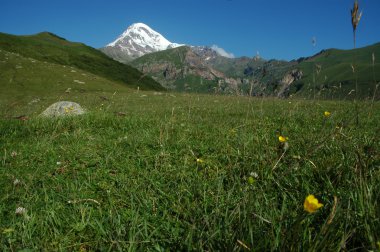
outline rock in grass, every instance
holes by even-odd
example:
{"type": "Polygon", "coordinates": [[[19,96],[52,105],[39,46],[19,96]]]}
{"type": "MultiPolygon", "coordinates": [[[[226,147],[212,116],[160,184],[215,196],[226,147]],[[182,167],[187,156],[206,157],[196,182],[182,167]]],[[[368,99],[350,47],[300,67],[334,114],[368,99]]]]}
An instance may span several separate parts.
{"type": "Polygon", "coordinates": [[[80,115],[85,113],[85,111],[78,103],[67,101],[62,101],[55,103],[50,106],[44,111],[41,114],[41,116],[48,117],[59,117],[76,115],[80,115]]]}

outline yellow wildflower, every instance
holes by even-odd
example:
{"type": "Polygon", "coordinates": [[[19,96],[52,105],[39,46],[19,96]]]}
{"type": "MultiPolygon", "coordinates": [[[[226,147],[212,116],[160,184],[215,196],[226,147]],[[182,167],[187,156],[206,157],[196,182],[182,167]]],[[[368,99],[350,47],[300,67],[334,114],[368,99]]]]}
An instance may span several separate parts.
{"type": "Polygon", "coordinates": [[[237,132],[237,130],[235,129],[231,129],[229,133],[230,133],[231,136],[236,136],[237,132]]]}
{"type": "Polygon", "coordinates": [[[254,185],[255,179],[251,176],[249,177],[248,178],[248,183],[252,185],[253,183],[254,185]]]}
{"type": "Polygon", "coordinates": [[[281,143],[285,143],[288,139],[288,137],[283,137],[285,136],[280,135],[278,138],[281,143]]]}
{"type": "Polygon", "coordinates": [[[310,213],[314,213],[315,211],[323,206],[323,204],[319,203],[318,199],[313,195],[308,195],[305,200],[304,203],[304,210],[310,213]]]}
{"type": "Polygon", "coordinates": [[[204,160],[200,158],[197,158],[196,161],[199,165],[200,164],[204,163],[204,160]]]}
{"type": "Polygon", "coordinates": [[[64,110],[66,114],[68,113],[72,113],[70,112],[74,111],[74,106],[70,106],[68,107],[64,107],[64,110]]]}
{"type": "Polygon", "coordinates": [[[15,231],[13,228],[6,228],[1,232],[4,234],[9,234],[15,231]]]}
{"type": "Polygon", "coordinates": [[[327,111],[325,111],[324,114],[325,117],[330,117],[331,116],[331,112],[327,111]]]}

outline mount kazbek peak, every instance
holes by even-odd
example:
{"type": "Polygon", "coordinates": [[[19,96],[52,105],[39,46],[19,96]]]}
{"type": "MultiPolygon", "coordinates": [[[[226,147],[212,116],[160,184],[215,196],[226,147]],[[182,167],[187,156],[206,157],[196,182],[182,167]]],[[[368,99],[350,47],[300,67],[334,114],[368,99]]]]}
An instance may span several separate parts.
{"type": "Polygon", "coordinates": [[[149,53],[160,51],[181,46],[184,44],[173,43],[169,41],[159,33],[155,31],[147,25],[142,23],[135,23],[130,26],[114,41],[108,44],[105,48],[107,51],[107,49],[119,50],[121,53],[126,54],[132,59],[137,58],[149,53]]]}

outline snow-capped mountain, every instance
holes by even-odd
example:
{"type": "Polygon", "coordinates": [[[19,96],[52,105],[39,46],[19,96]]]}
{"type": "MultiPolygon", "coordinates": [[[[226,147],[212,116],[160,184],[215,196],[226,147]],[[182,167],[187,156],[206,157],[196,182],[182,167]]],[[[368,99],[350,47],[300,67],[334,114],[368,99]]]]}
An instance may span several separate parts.
{"type": "MultiPolygon", "coordinates": [[[[135,59],[147,54],[183,46],[184,44],[173,43],[168,40],[159,33],[155,31],[147,25],[142,23],[135,23],[130,26],[114,41],[108,44],[100,50],[110,57],[123,63],[128,63],[135,59]]],[[[230,58],[234,58],[234,55],[215,45],[211,46],[194,46],[188,45],[195,53],[200,55],[206,61],[219,56],[230,58]]]]}
{"type": "Polygon", "coordinates": [[[121,59],[127,57],[128,59],[132,59],[137,58],[149,53],[155,52],[177,47],[182,46],[182,44],[173,43],[169,41],[159,33],[150,28],[148,25],[141,23],[135,23],[130,26],[114,41],[110,43],[101,50],[112,57],[122,61],[121,59]]]}

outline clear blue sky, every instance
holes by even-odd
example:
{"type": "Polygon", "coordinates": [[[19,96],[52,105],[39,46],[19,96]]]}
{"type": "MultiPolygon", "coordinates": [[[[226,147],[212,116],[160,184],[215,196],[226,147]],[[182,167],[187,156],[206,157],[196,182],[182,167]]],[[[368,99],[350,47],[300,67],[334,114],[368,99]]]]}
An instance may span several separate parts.
{"type": "MultiPolygon", "coordinates": [[[[353,5],[354,0],[173,0],[122,0],[118,1],[106,0],[0,0],[0,32],[15,34],[32,34],[44,31],[50,31],[71,41],[79,41],[96,48],[101,47],[114,40],[132,23],[143,22],[162,34],[169,40],[173,42],[195,45],[216,45],[237,56],[254,56],[258,51],[263,58],[269,59],[273,58],[290,60],[303,56],[309,56],[323,49],[330,48],[348,49],[353,47],[352,30],[350,19],[350,9],[353,5]],[[317,42],[314,47],[311,41],[314,36],[317,42]]],[[[359,4],[364,13],[357,32],[357,47],[369,45],[380,41],[380,0],[360,0],[359,4]]]]}

